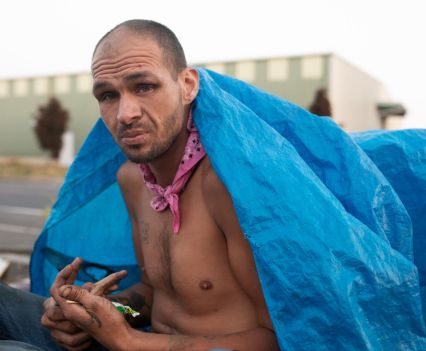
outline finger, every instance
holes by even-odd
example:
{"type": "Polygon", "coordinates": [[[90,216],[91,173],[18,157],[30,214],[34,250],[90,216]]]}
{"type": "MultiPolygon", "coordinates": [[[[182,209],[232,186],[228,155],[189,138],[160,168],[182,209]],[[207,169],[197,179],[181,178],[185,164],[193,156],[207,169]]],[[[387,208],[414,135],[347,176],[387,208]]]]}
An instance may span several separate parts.
{"type": "Polygon", "coordinates": [[[41,320],[47,320],[51,322],[52,323],[56,323],[65,321],[66,319],[62,311],[53,313],[52,314],[49,310],[49,313],[47,312],[42,315],[41,320]]]}
{"type": "MultiPolygon", "coordinates": [[[[51,321],[53,323],[66,320],[62,310],[61,309],[54,299],[52,297],[47,299],[43,302],[44,312],[45,310],[45,312],[42,317],[42,321],[47,320],[51,321]]],[[[47,323],[46,321],[46,325],[47,327],[47,323]]]]}
{"type": "Polygon", "coordinates": [[[82,259],[78,257],[74,259],[72,263],[65,266],[58,274],[53,284],[53,285],[58,286],[59,286],[63,285],[67,283],[67,281],[71,281],[70,282],[69,284],[73,284],[76,276],[80,268],[82,263],[82,259]]]}
{"type": "Polygon", "coordinates": [[[69,285],[74,284],[75,281],[82,264],[83,261],[82,260],[80,257],[76,257],[71,264],[72,270],[71,274],[66,281],[66,285],[67,283],[69,285]]]}
{"type": "Polygon", "coordinates": [[[119,289],[119,287],[116,283],[115,285],[111,286],[106,293],[108,294],[115,291],[119,289]]]}
{"type": "Polygon", "coordinates": [[[71,335],[66,333],[59,330],[52,330],[51,333],[52,338],[58,343],[65,346],[75,348],[80,347],[88,341],[91,340],[91,336],[86,332],[81,331],[80,333],[75,334],[71,335]]]}
{"type": "Polygon", "coordinates": [[[58,342],[56,343],[60,346],[65,349],[69,351],[80,351],[87,350],[92,344],[92,340],[89,340],[81,345],[77,346],[74,347],[65,345],[58,342]]]}
{"type": "Polygon", "coordinates": [[[96,312],[101,304],[107,302],[112,305],[108,300],[92,294],[86,290],[80,287],[72,285],[65,285],[58,290],[62,300],[60,304],[66,318],[84,329],[92,330],[94,323],[97,327],[101,327],[102,324],[96,312]]]}
{"type": "Polygon", "coordinates": [[[53,302],[54,304],[54,301],[52,297],[48,297],[50,298],[46,298],[43,302],[43,306],[44,310],[48,309],[53,302]]]}
{"type": "Polygon", "coordinates": [[[62,321],[66,319],[62,311],[59,306],[56,306],[50,310],[46,312],[47,317],[51,320],[54,321],[62,321]]]}
{"type": "Polygon", "coordinates": [[[47,318],[53,321],[60,321],[65,320],[65,317],[62,310],[61,309],[56,303],[53,298],[51,298],[53,302],[54,303],[45,304],[45,314],[47,318]]]}
{"type": "Polygon", "coordinates": [[[94,295],[78,286],[71,285],[67,285],[60,288],[59,291],[63,299],[67,299],[67,301],[61,303],[61,308],[63,309],[65,317],[83,329],[87,331],[92,335],[96,335],[105,323],[109,323],[113,320],[123,322],[125,322],[124,316],[119,312],[111,302],[106,298],[94,295]],[[70,304],[69,301],[73,301],[70,304]]]}
{"type": "Polygon", "coordinates": [[[51,296],[43,301],[43,308],[46,313],[49,309],[50,310],[56,306],[57,306],[56,302],[51,296]]]}
{"type": "Polygon", "coordinates": [[[76,325],[69,321],[62,321],[58,322],[50,320],[46,316],[42,316],[41,320],[41,324],[45,327],[49,328],[51,330],[58,330],[66,333],[72,335],[79,333],[83,330],[82,329],[76,326],[76,325]]]}
{"type": "Polygon", "coordinates": [[[64,267],[57,275],[51,287],[50,292],[52,296],[56,302],[58,297],[57,290],[59,287],[64,285],[68,282],[71,282],[68,284],[73,284],[80,268],[82,261],[81,259],[77,257],[72,263],[64,267]]]}
{"type": "Polygon", "coordinates": [[[67,350],[70,351],[81,351],[86,350],[92,345],[92,341],[89,341],[80,346],[76,347],[68,347],[67,350]]]}
{"type": "Polygon", "coordinates": [[[92,282],[88,282],[84,283],[81,287],[86,290],[91,291],[94,285],[94,283],[92,282]]]}
{"type": "Polygon", "coordinates": [[[113,287],[118,284],[118,282],[127,276],[127,271],[123,270],[109,275],[101,280],[95,283],[91,290],[91,294],[100,296],[101,295],[105,295],[111,287],[113,287]]]}

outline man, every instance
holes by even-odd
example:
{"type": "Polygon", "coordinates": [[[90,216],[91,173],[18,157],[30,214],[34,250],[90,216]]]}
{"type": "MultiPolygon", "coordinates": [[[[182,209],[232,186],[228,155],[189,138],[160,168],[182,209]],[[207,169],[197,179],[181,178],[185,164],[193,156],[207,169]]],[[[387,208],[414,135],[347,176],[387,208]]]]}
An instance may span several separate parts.
{"type": "Polygon", "coordinates": [[[112,298],[139,310],[142,317],[130,321],[135,326],[152,325],[153,332],[149,333],[133,328],[105,295],[125,274],[120,272],[94,287],[80,288],[72,285],[81,262],[77,260],[61,272],[51,289],[52,297],[45,302],[45,312],[41,320],[57,344],[69,350],[82,350],[91,346],[94,339],[109,350],[209,350],[217,347],[242,350],[277,350],[278,346],[262,293],[251,251],[239,226],[229,194],[216,175],[200,143],[197,131],[191,120],[191,105],[198,93],[198,72],[187,67],[183,51],[177,39],[169,29],[155,22],[135,20],[122,23],[101,39],[94,52],[92,66],[94,83],[93,92],[99,104],[102,117],[115,140],[130,161],[121,168],[117,177],[132,222],[133,238],[136,254],[143,276],[141,283],[112,298]]]}
{"type": "MultiPolygon", "coordinates": [[[[93,62],[94,91],[111,134],[105,135],[105,124],[98,123],[77,161],[84,161],[98,151],[111,146],[111,135],[135,164],[125,164],[117,175],[133,223],[135,248],[143,274],[140,284],[117,296],[107,295],[126,274],[119,272],[83,289],[72,286],[81,264],[79,258],[59,273],[51,289],[52,298],[45,301],[43,315],[41,299],[0,286],[0,338],[23,341],[50,350],[57,350],[59,345],[71,350],[99,349],[98,341],[109,349],[230,349],[264,350],[281,348],[291,350],[426,350],[426,330],[422,314],[417,268],[413,262],[411,219],[397,194],[383,175],[353,140],[329,119],[321,119],[290,103],[270,95],[240,81],[200,69],[198,73],[171,59],[181,49],[144,23],[122,25],[104,38],[95,51],[93,62]],[[149,321],[156,333],[148,333],[130,328],[108,299],[115,299],[141,312],[139,318],[127,317],[129,324],[143,326],[149,321]],[[261,279],[263,295],[268,303],[268,315],[256,276],[261,279]],[[256,260],[256,271],[240,226],[256,260]],[[275,336],[268,318],[273,319],[275,336]],[[191,111],[198,125],[192,124],[191,111]],[[40,317],[47,328],[40,328],[40,317]],[[215,172],[226,185],[224,189],[215,172]],[[233,210],[238,213],[238,225],[233,210]]],[[[59,242],[75,230],[80,234],[86,229],[84,223],[70,229],[66,227],[84,208],[69,217],[69,197],[67,209],[55,229],[39,239],[35,252],[59,242]]],[[[415,147],[406,154],[413,162],[395,162],[385,167],[393,173],[395,163],[417,170],[425,165],[417,157],[423,153],[426,137],[419,134],[415,147]]],[[[115,179],[118,151],[110,147],[116,167],[102,164],[102,177],[93,177],[108,187],[115,179]]],[[[120,211],[108,213],[112,221],[125,221],[120,211]]],[[[88,191],[78,203],[83,206],[96,192],[88,191]]],[[[406,201],[416,211],[422,208],[421,201],[406,201]]],[[[424,223],[417,220],[416,231],[423,233],[424,223]]],[[[405,140],[391,136],[395,145],[405,140]]],[[[394,178],[396,186],[403,171],[394,178]]],[[[88,183],[83,175],[84,190],[88,183]]]]}

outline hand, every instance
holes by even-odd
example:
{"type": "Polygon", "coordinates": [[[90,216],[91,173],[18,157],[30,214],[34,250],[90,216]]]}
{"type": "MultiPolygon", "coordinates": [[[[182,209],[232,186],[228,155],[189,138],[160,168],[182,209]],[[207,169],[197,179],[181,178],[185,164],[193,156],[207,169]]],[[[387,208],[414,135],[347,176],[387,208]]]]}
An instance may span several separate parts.
{"type": "Polygon", "coordinates": [[[43,315],[41,319],[41,324],[49,329],[50,329],[50,334],[57,344],[70,351],[78,351],[87,349],[92,343],[92,338],[90,334],[78,327],[73,323],[67,320],[59,306],[51,296],[50,298],[46,299],[43,305],[45,313],[43,315]]]}
{"type": "MultiPolygon", "coordinates": [[[[67,320],[64,315],[62,310],[59,305],[59,301],[63,300],[58,293],[58,289],[65,284],[72,284],[74,283],[83,261],[77,257],[71,264],[66,266],[63,270],[59,272],[50,290],[52,297],[44,301],[44,313],[41,320],[42,325],[50,329],[52,338],[61,346],[71,351],[78,351],[83,350],[90,346],[92,342],[92,338],[89,333],[84,331],[73,323],[67,320]]],[[[100,296],[105,296],[118,288],[118,282],[127,276],[127,271],[121,271],[110,275],[95,283],[86,283],[82,288],[88,291],[92,294],[100,296]]]]}
{"type": "Polygon", "coordinates": [[[124,270],[111,274],[97,282],[93,284],[89,283],[82,288],[87,287],[87,289],[92,295],[105,297],[110,293],[118,289],[118,282],[123,279],[127,276],[127,271],[124,270]]]}
{"type": "Polygon", "coordinates": [[[78,351],[83,350],[90,346],[92,342],[90,334],[84,331],[71,322],[67,320],[57,302],[57,299],[61,299],[58,293],[58,289],[65,284],[73,284],[75,280],[82,263],[81,258],[76,258],[71,264],[66,266],[63,270],[59,272],[50,290],[53,297],[46,299],[43,305],[45,313],[43,315],[41,319],[41,324],[50,329],[51,335],[57,344],[71,351],[78,351]]]}
{"type": "Polygon", "coordinates": [[[115,349],[122,346],[123,342],[131,332],[131,328],[126,321],[124,317],[114,306],[109,300],[103,297],[94,295],[86,289],[71,285],[65,285],[59,288],[59,295],[62,297],[59,303],[65,317],[70,321],[92,336],[108,349],[115,349]]]}

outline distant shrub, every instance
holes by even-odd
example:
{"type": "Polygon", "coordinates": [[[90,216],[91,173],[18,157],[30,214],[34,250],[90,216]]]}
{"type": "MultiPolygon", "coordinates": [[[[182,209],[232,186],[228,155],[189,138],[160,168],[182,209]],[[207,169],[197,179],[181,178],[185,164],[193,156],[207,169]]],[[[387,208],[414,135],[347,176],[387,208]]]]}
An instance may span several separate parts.
{"type": "Polygon", "coordinates": [[[69,118],[67,110],[63,109],[58,99],[52,97],[47,104],[39,107],[37,115],[35,116],[36,124],[34,128],[40,147],[45,150],[49,150],[52,158],[57,159],[59,156],[60,151],[62,147],[62,135],[66,130],[69,118]]]}
{"type": "Polygon", "coordinates": [[[314,114],[320,116],[326,116],[331,117],[332,115],[332,111],[330,102],[328,98],[326,89],[319,89],[316,93],[314,100],[310,106],[309,107],[309,111],[314,114]]]}

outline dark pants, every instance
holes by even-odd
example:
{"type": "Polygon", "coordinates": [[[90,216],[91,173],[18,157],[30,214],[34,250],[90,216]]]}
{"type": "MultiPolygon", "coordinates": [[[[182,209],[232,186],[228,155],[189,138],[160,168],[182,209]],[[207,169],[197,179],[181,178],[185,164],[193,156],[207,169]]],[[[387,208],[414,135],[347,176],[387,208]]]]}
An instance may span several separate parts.
{"type": "MultiPolygon", "coordinates": [[[[0,284],[0,351],[63,351],[64,349],[57,345],[50,336],[49,330],[41,325],[40,320],[43,313],[43,305],[44,298],[34,294],[11,288],[1,283],[0,284]]],[[[106,350],[98,345],[88,348],[91,350],[106,350]]]]}

